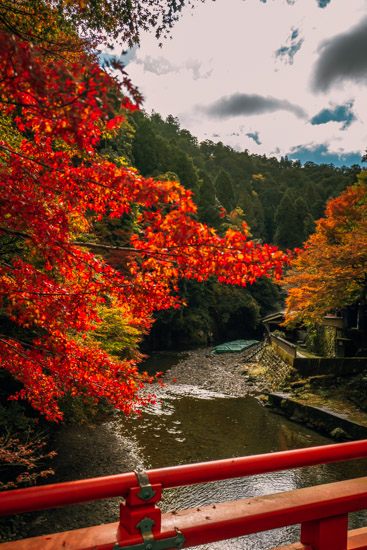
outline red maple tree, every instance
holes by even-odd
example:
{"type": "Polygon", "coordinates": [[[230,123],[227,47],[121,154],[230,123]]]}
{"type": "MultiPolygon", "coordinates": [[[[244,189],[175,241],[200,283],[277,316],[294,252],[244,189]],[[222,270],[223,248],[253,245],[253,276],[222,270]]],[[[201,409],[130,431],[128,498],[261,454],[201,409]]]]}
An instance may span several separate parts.
{"type": "MultiPolygon", "coordinates": [[[[80,54],[78,61],[47,55],[42,47],[4,30],[0,37],[0,178],[1,182],[0,241],[0,311],[5,320],[0,337],[0,365],[22,383],[23,389],[13,397],[26,399],[50,420],[62,419],[59,401],[64,394],[87,396],[94,400],[105,398],[115,407],[127,413],[143,402],[139,390],[144,380],[137,370],[136,361],[112,357],[87,336],[100,328],[103,317],[100,310],[112,308],[118,309],[127,326],[150,328],[153,310],[180,306],[180,300],[176,293],[178,279],[182,277],[204,280],[213,274],[224,283],[244,285],[264,275],[280,277],[288,256],[274,247],[256,244],[248,239],[246,226],[240,231],[229,230],[224,237],[217,236],[214,230],[194,220],[196,209],[191,193],[175,182],[163,182],[143,178],[132,168],[116,165],[97,153],[100,139],[112,134],[123,123],[123,110],[138,108],[139,95],[130,101],[122,93],[123,86],[101,69],[92,56],[80,54]],[[93,233],[93,222],[106,216],[117,218],[131,212],[134,204],[139,213],[128,246],[119,248],[124,257],[124,269],[116,270],[98,254],[104,246],[86,236],[93,233]]],[[[129,81],[125,77],[124,83],[132,91],[129,81]]]]}

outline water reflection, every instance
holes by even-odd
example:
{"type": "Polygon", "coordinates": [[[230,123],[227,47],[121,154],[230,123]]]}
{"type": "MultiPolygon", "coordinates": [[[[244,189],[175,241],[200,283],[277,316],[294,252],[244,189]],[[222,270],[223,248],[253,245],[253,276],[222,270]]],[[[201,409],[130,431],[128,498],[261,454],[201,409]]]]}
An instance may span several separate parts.
{"type": "MultiPolygon", "coordinates": [[[[117,418],[111,428],[122,436],[134,439],[143,460],[145,468],[154,468],[280,451],[290,449],[328,444],[332,441],[304,427],[291,422],[264,409],[254,398],[232,398],[213,392],[209,392],[190,386],[168,386],[159,391],[159,403],[144,410],[140,419],[117,418]]],[[[367,460],[348,463],[315,466],[296,470],[291,470],[174,489],[165,492],[161,505],[162,510],[182,509],[274,493],[361,476],[367,475],[367,460]]],[[[201,546],[203,550],[215,549],[228,550],[246,549],[263,550],[299,540],[299,529],[296,525],[268,532],[201,546]]],[[[351,515],[351,527],[367,525],[367,516],[365,512],[351,515]]]]}

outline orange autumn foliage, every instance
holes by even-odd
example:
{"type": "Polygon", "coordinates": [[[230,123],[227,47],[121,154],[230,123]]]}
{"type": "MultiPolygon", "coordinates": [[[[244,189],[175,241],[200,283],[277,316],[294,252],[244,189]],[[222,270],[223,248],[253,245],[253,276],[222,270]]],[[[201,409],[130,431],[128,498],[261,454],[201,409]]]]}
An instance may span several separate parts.
{"type": "Polygon", "coordinates": [[[286,316],[286,325],[291,326],[297,323],[311,324],[320,323],[324,315],[350,304],[358,302],[365,303],[367,290],[367,172],[362,172],[356,185],[350,187],[338,197],[329,201],[324,217],[317,222],[316,231],[309,239],[292,264],[292,268],[280,283],[286,287],[288,292],[286,316]]]}

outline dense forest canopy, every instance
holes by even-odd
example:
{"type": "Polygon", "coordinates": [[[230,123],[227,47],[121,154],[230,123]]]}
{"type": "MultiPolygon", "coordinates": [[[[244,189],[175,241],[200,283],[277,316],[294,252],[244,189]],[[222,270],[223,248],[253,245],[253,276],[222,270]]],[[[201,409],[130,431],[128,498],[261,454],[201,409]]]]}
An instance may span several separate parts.
{"type": "MultiPolygon", "coordinates": [[[[211,211],[225,207],[228,213],[236,208],[240,208],[254,238],[278,245],[285,249],[300,246],[314,230],[313,222],[323,215],[327,200],[331,197],[336,197],[349,185],[353,184],[361,170],[359,165],[335,167],[331,164],[318,165],[312,162],[301,163],[284,158],[279,159],[236,151],[221,142],[217,143],[207,140],[201,143],[185,129],[181,129],[178,119],[168,116],[164,121],[159,114],[145,115],[141,112],[132,114],[132,123],[134,127],[130,160],[144,176],[157,177],[172,171],[185,187],[194,191],[194,198],[203,217],[211,211]],[[286,209],[286,205],[280,206],[286,194],[289,198],[291,203],[289,214],[296,225],[282,215],[282,209],[286,209]],[[289,241],[280,238],[281,233],[288,235],[289,241]],[[210,191],[214,185],[214,194],[210,191]],[[292,235],[288,229],[292,226],[292,235]],[[276,215],[280,221],[276,223],[276,215]]],[[[216,218],[216,227],[222,223],[216,218]]]]}
{"type": "MultiPolygon", "coordinates": [[[[132,114],[129,119],[131,131],[128,152],[125,148],[130,163],[137,167],[143,175],[158,178],[175,179],[194,192],[194,200],[198,207],[197,216],[200,221],[216,228],[219,234],[229,228],[239,227],[245,220],[253,240],[275,244],[284,250],[302,247],[316,228],[316,221],[323,216],[328,199],[339,196],[349,185],[354,183],[361,170],[359,165],[335,167],[331,164],[302,163],[284,158],[267,157],[236,151],[220,142],[216,143],[209,141],[199,142],[187,129],[182,129],[178,120],[170,115],[165,120],[157,113],[147,115],[140,111],[132,114]]],[[[219,287],[215,281],[210,280],[201,287],[194,282],[180,284],[180,293],[184,296],[187,307],[178,311],[165,311],[154,315],[157,320],[146,339],[145,349],[201,345],[235,338],[262,334],[260,318],[268,313],[284,306],[284,298],[277,287],[267,279],[253,284],[245,289],[219,287]]],[[[112,154],[110,142],[110,154],[117,155],[118,145],[115,141],[112,154]]]]}

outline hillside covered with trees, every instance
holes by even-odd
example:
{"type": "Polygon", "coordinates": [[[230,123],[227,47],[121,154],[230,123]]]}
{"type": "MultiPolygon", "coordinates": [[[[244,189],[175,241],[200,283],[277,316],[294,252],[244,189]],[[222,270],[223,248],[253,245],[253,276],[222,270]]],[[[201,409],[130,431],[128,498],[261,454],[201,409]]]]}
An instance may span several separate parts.
{"type": "MultiPolygon", "coordinates": [[[[140,111],[132,114],[122,137],[108,144],[109,155],[122,155],[145,176],[160,179],[174,179],[193,192],[193,198],[198,207],[197,219],[223,233],[229,228],[239,228],[244,220],[248,226],[251,240],[273,244],[284,250],[301,247],[316,229],[315,221],[323,217],[328,200],[341,194],[346,188],[354,183],[361,170],[359,165],[338,168],[329,163],[319,165],[309,162],[303,165],[298,161],[250,154],[246,151],[238,152],[220,142],[216,143],[208,140],[200,143],[189,131],[181,128],[178,120],[171,116],[164,120],[156,112],[149,116],[140,111]]],[[[261,335],[261,317],[283,306],[285,301],[278,287],[266,278],[244,288],[224,287],[211,280],[200,286],[194,281],[180,281],[180,292],[185,298],[188,307],[158,313],[150,334],[145,343],[145,349],[180,348],[206,344],[245,336],[261,335]]]]}

